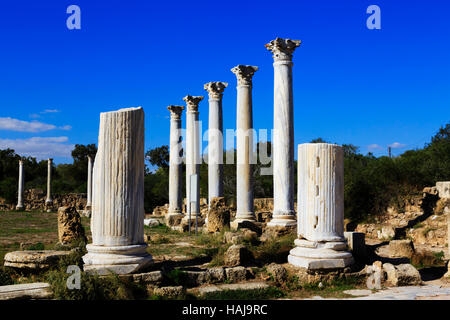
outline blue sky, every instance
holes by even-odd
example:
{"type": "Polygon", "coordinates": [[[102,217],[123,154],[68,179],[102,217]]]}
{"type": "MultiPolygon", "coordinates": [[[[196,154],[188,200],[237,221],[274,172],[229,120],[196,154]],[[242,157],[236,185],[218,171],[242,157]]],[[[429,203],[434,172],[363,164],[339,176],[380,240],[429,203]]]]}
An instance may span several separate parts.
{"type": "Polygon", "coordinates": [[[146,114],[146,149],[169,143],[169,111],[165,108],[171,104],[182,104],[184,95],[205,95],[199,109],[204,130],[208,121],[207,93],[202,85],[210,81],[224,81],[229,83],[223,98],[224,128],[236,128],[236,79],[229,69],[239,64],[255,65],[259,67],[253,79],[254,128],[273,128],[273,59],[264,45],[277,36],[303,40],[294,54],[293,76],[295,145],[318,137],[341,144],[350,143],[359,146],[362,153],[386,154],[388,145],[394,144],[393,155],[423,146],[438,129],[450,120],[450,26],[448,19],[450,3],[441,0],[375,1],[356,0],[348,1],[170,1],[44,1],[3,2],[0,11],[0,148],[13,147],[21,154],[41,158],[54,157],[56,162],[71,162],[70,151],[74,144],[97,143],[100,112],[109,111],[125,107],[142,106],[146,114]],[[81,30],[69,30],[66,26],[66,7],[76,3],[81,9],[81,30]],[[370,30],[366,27],[367,7],[373,3],[381,8],[381,30],[370,30]]]}

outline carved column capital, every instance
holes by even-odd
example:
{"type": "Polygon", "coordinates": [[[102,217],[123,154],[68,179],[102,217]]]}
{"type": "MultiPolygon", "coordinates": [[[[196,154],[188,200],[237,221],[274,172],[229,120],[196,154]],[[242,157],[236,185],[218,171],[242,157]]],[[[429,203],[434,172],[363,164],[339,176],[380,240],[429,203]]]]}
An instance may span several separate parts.
{"type": "Polygon", "coordinates": [[[172,105],[171,105],[166,108],[170,111],[171,115],[171,119],[181,119],[181,115],[183,110],[184,110],[184,106],[172,105]]]}
{"type": "Polygon", "coordinates": [[[243,65],[239,65],[231,69],[231,73],[232,72],[236,75],[238,83],[238,85],[246,85],[244,86],[252,85],[252,78],[254,74],[258,69],[258,67],[257,66],[243,65]]]}
{"type": "Polygon", "coordinates": [[[301,40],[282,39],[277,37],[276,39],[271,41],[267,44],[265,46],[268,50],[272,52],[273,56],[274,62],[283,61],[292,61],[292,55],[296,48],[300,46],[301,40]]]}
{"type": "Polygon", "coordinates": [[[209,98],[210,99],[221,99],[223,95],[224,90],[228,85],[228,83],[224,82],[209,82],[204,85],[204,88],[207,92],[208,90],[209,98]]]}
{"type": "Polygon", "coordinates": [[[188,95],[183,98],[183,99],[186,103],[188,112],[198,112],[198,106],[200,102],[201,101],[203,100],[203,96],[194,96],[188,95]]]}

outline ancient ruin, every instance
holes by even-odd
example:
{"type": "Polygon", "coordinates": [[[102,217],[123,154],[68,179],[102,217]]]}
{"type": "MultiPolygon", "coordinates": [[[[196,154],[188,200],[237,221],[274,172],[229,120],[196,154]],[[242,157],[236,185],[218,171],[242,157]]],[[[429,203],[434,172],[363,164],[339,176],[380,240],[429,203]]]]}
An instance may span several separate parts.
{"type": "Polygon", "coordinates": [[[23,160],[19,160],[19,171],[18,190],[18,200],[17,204],[16,209],[17,210],[19,211],[24,209],[23,199],[24,185],[24,175],[23,160]]]}
{"type": "Polygon", "coordinates": [[[243,65],[239,65],[230,70],[237,76],[237,137],[237,148],[236,197],[237,210],[234,223],[245,221],[254,221],[255,217],[253,207],[253,177],[252,179],[253,135],[252,90],[252,79],[254,74],[259,68],[255,66],[243,65]]]}
{"type": "Polygon", "coordinates": [[[98,149],[94,166],[93,187],[93,210],[91,224],[92,244],[87,245],[88,253],[83,257],[84,263],[84,270],[100,273],[108,273],[112,271],[118,274],[125,274],[135,272],[147,266],[152,263],[152,257],[146,251],[147,246],[144,241],[143,221],[144,217],[143,179],[144,169],[144,110],[140,107],[136,108],[121,109],[117,111],[101,113],[99,134],[98,149]]]}
{"type": "Polygon", "coordinates": [[[347,251],[347,245],[344,236],[344,166],[343,150],[341,146],[322,143],[315,144],[302,144],[298,146],[298,224],[297,229],[298,237],[295,241],[296,247],[290,251],[288,261],[293,265],[311,270],[334,269],[344,268],[353,263],[353,258],[351,253],[347,251]]]}
{"type": "Polygon", "coordinates": [[[291,227],[296,225],[296,220],[294,208],[294,136],[293,114],[292,65],[293,67],[292,56],[294,51],[300,44],[301,40],[294,40],[277,38],[266,45],[266,48],[272,52],[274,61],[274,105],[273,150],[272,154],[273,168],[273,179],[274,207],[272,219],[268,226],[274,226],[291,227]]]}
{"type": "Polygon", "coordinates": [[[181,130],[181,116],[184,106],[178,106],[172,105],[167,108],[170,112],[170,137],[169,180],[169,210],[168,214],[174,216],[182,216],[182,191],[181,187],[182,181],[182,160],[183,154],[181,130]]]}

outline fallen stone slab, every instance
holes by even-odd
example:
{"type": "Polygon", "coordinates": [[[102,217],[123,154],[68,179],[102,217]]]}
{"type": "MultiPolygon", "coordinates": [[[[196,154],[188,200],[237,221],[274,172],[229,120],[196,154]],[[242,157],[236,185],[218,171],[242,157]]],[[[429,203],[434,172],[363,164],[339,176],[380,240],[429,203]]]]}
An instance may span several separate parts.
{"type": "Polygon", "coordinates": [[[150,227],[159,226],[160,224],[160,223],[157,219],[153,218],[149,218],[151,219],[144,219],[144,225],[150,227]]]}
{"type": "Polygon", "coordinates": [[[33,270],[40,270],[47,269],[57,264],[60,258],[68,255],[72,253],[72,251],[65,251],[43,250],[26,250],[24,251],[16,251],[7,253],[4,257],[4,266],[10,267],[18,269],[33,270]]]}
{"type": "Polygon", "coordinates": [[[214,293],[226,290],[232,291],[243,290],[256,290],[265,289],[269,287],[270,286],[266,283],[262,282],[252,282],[248,283],[230,284],[215,285],[211,285],[200,288],[198,288],[198,292],[200,296],[203,296],[207,294],[214,293]]]}
{"type": "Polygon", "coordinates": [[[47,283],[28,283],[26,284],[18,284],[14,285],[0,286],[0,300],[38,299],[50,299],[52,296],[51,286],[47,283]]]}
{"type": "Polygon", "coordinates": [[[365,289],[355,289],[351,290],[346,290],[342,292],[345,294],[351,295],[354,296],[367,296],[373,293],[371,290],[365,289]]]}

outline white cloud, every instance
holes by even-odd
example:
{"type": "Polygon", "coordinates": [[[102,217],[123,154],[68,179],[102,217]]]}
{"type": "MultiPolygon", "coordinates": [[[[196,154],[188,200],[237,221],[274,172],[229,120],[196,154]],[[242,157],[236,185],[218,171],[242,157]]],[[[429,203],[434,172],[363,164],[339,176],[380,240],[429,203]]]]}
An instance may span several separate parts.
{"type": "Polygon", "coordinates": [[[52,113],[56,113],[60,112],[60,110],[54,109],[45,109],[44,111],[40,112],[41,114],[52,113]]]}
{"type": "Polygon", "coordinates": [[[65,125],[67,126],[58,127],[54,125],[41,122],[36,120],[30,121],[24,121],[16,119],[9,117],[4,118],[0,117],[0,130],[16,131],[21,132],[42,132],[57,129],[66,130],[70,130],[72,126],[65,125]]]}
{"type": "Polygon", "coordinates": [[[382,150],[383,148],[377,144],[369,144],[371,145],[367,145],[369,146],[367,147],[369,151],[382,150]]]}
{"type": "Polygon", "coordinates": [[[74,146],[73,144],[67,144],[69,138],[65,136],[61,136],[59,137],[34,137],[27,139],[0,139],[0,149],[5,149],[7,148],[14,149],[16,153],[22,156],[30,156],[35,157],[39,160],[56,157],[70,157],[74,146]]]}
{"type": "Polygon", "coordinates": [[[388,145],[392,148],[402,148],[406,146],[405,144],[402,144],[398,142],[393,142],[395,143],[388,145]]]}

